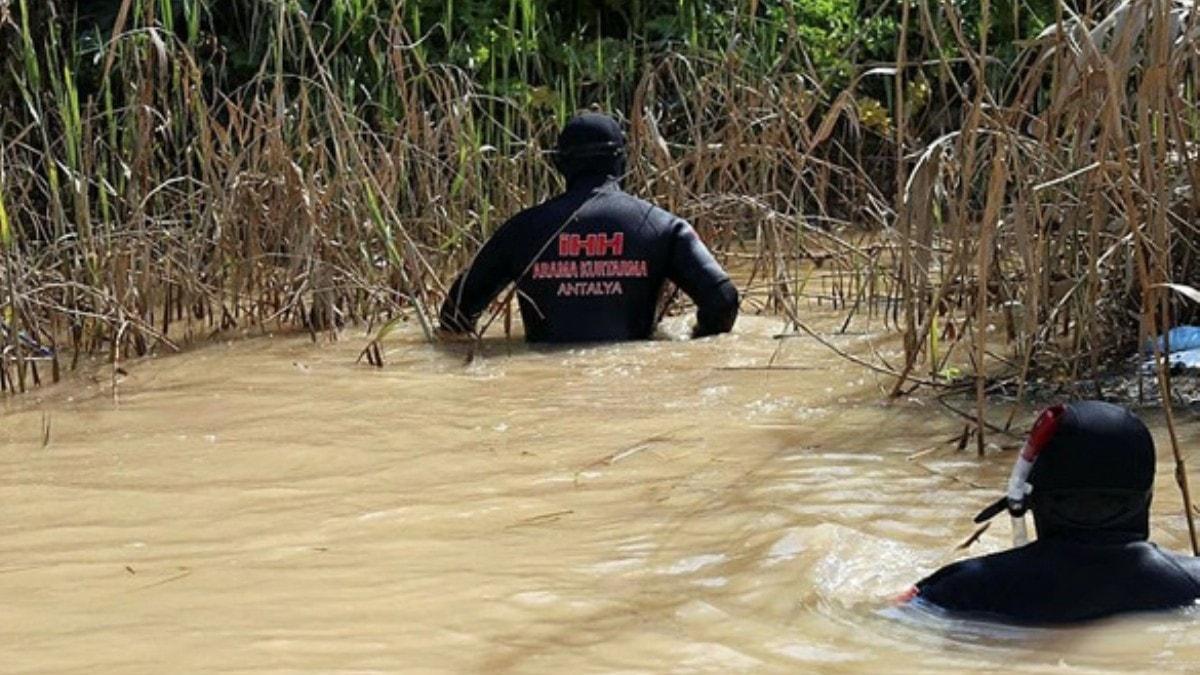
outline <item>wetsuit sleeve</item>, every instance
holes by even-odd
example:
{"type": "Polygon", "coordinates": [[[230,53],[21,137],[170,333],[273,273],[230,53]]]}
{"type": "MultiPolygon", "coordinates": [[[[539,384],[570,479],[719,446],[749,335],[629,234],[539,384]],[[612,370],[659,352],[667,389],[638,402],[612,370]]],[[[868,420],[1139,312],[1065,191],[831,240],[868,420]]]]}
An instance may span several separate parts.
{"type": "Polygon", "coordinates": [[[508,284],[513,281],[511,244],[513,225],[511,221],[504,225],[486,242],[469,265],[454,281],[441,308],[440,315],[440,326],[449,333],[466,334],[474,331],[480,315],[504,288],[508,284]]]}
{"type": "Polygon", "coordinates": [[[1028,598],[1029,589],[1021,586],[1018,580],[1041,567],[1035,561],[1031,563],[1017,549],[994,555],[963,560],[944,567],[916,585],[916,598],[945,610],[956,612],[1007,617],[1011,620],[1031,620],[1039,608],[1037,600],[1028,598]]]}
{"type": "Polygon", "coordinates": [[[977,561],[971,560],[955,563],[941,569],[916,584],[917,593],[916,597],[923,601],[951,611],[983,611],[987,609],[983,604],[983,598],[978,597],[978,586],[975,582],[979,566],[977,561]]]}
{"type": "Polygon", "coordinates": [[[689,224],[680,220],[675,226],[672,250],[667,277],[688,295],[697,305],[697,321],[692,337],[700,337],[731,331],[738,314],[738,293],[733,283],[689,224]]]}

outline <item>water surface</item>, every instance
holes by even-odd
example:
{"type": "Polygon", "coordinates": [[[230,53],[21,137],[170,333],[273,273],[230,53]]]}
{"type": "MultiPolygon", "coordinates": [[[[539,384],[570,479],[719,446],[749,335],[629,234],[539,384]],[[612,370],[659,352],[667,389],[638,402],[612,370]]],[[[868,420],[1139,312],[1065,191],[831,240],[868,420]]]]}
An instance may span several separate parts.
{"type": "MultiPolygon", "coordinates": [[[[969,517],[1000,493],[1012,453],[980,461],[950,444],[962,421],[928,398],[884,403],[885,382],[807,339],[775,340],[780,322],[752,317],[740,319],[737,334],[694,342],[670,341],[539,351],[496,339],[468,366],[461,348],[430,348],[413,331],[390,339],[382,371],[353,363],[363,339],[314,344],[303,338],[262,338],[209,345],[184,354],[132,363],[114,395],[106,374],[0,403],[0,541],[0,669],[16,672],[672,672],[1027,672],[1186,671],[1200,668],[1200,623],[1191,613],[1105,622],[1068,630],[1000,628],[893,609],[888,599],[962,552],[954,549],[973,532],[969,517]]],[[[1161,423],[1151,421],[1161,449],[1154,538],[1179,550],[1185,532],[1161,423]]],[[[814,324],[842,349],[869,357],[870,332],[838,336],[831,316],[814,324]]],[[[970,549],[977,554],[1006,547],[1009,529],[999,522],[970,549]]],[[[1200,447],[1200,427],[1184,415],[1187,448],[1200,447]]],[[[875,338],[874,345],[895,362],[894,344],[875,338]]]]}

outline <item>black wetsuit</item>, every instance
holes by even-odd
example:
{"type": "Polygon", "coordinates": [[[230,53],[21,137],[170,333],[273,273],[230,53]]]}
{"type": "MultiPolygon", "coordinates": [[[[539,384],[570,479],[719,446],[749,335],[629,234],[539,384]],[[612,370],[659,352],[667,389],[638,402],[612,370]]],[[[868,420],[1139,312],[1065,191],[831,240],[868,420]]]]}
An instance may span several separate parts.
{"type": "Polygon", "coordinates": [[[1099,401],[1083,401],[1060,407],[1061,416],[1037,456],[1028,480],[1033,489],[1028,498],[1039,539],[1023,547],[949,565],[917,584],[917,598],[945,609],[1019,623],[1056,624],[1096,619],[1121,613],[1172,609],[1192,605],[1200,595],[1200,559],[1167,553],[1149,542],[1150,509],[1156,461],[1153,438],[1143,422],[1125,408],[1099,401]]]}
{"type": "Polygon", "coordinates": [[[455,281],[441,310],[441,325],[447,330],[463,333],[472,331],[481,313],[506,285],[515,283],[528,342],[584,342],[647,339],[654,332],[659,295],[665,280],[671,280],[698,305],[696,337],[730,331],[738,312],[738,294],[731,281],[686,221],[622,191],[615,179],[597,175],[575,176],[564,195],[522,212],[503,225],[482,248],[469,268],[455,281]]]}
{"type": "Polygon", "coordinates": [[[1167,553],[1145,540],[1121,544],[1094,544],[1041,539],[1023,547],[949,565],[917,584],[918,598],[943,609],[1007,621],[1032,624],[1056,624],[1096,619],[1120,613],[1164,610],[1192,605],[1200,595],[1200,559],[1167,553]]]}

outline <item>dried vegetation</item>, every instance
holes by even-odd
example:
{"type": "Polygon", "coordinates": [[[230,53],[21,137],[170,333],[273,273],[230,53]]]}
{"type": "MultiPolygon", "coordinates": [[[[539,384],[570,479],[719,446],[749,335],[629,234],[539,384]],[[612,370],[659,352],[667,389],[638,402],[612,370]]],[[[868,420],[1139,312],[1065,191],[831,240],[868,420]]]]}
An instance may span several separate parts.
{"type": "Polygon", "coordinates": [[[559,185],[544,153],[559,122],[577,108],[597,104],[626,117],[632,148],[630,185],[691,220],[724,256],[747,265],[750,311],[780,312],[799,331],[814,299],[904,333],[905,361],[871,365],[895,376],[895,395],[919,385],[974,387],[980,407],[995,388],[1018,389],[1035,377],[1083,378],[1102,370],[1167,325],[1197,318],[1196,306],[1166,285],[1195,286],[1200,278],[1200,107],[1197,102],[1200,18],[1190,0],[1136,0],[1059,3],[1044,32],[1018,46],[988,44],[988,25],[968,32],[953,0],[876,3],[875,16],[893,16],[898,30],[893,62],[861,64],[841,81],[812,67],[794,25],[764,19],[758,2],[732,3],[728,43],[640,43],[638,49],[557,70],[520,45],[549,17],[536,2],[514,2],[486,68],[474,71],[432,58],[436,26],[419,26],[404,2],[335,1],[305,13],[299,3],[268,0],[230,2],[256,50],[247,77],[232,78],[232,56],[206,34],[214,10],[205,0],[126,0],[117,4],[110,31],[78,32],[64,13],[71,3],[0,0],[0,106],[0,341],[0,389],[19,392],[98,352],[115,362],[233,327],[302,328],[316,336],[354,322],[377,328],[395,320],[414,320],[427,331],[447,280],[505,215],[552,193],[559,185]],[[540,83],[500,90],[496,82],[540,83]]]}

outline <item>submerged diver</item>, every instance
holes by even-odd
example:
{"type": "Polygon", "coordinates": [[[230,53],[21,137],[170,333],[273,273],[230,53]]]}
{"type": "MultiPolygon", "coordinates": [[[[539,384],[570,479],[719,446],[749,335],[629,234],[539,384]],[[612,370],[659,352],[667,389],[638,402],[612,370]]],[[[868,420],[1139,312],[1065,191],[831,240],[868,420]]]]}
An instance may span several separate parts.
{"type": "Polygon", "coordinates": [[[625,170],[624,137],[617,122],[604,114],[586,113],[569,120],[559,137],[554,159],[568,186],[565,193],[543,204],[521,212],[499,228],[454,283],[440,312],[441,328],[450,334],[472,334],[481,313],[510,282],[515,284],[528,342],[585,342],[648,339],[653,334],[661,288],[666,280],[672,281],[694,301],[698,308],[693,338],[731,331],[738,312],[738,294],[730,279],[686,221],[622,191],[619,180],[625,170]]]}
{"type": "Polygon", "coordinates": [[[1153,439],[1143,422],[1121,406],[1091,401],[1050,408],[1039,417],[1013,472],[1008,495],[978,515],[979,523],[1006,509],[1013,515],[1015,532],[1022,533],[1024,508],[1032,509],[1038,540],[1019,548],[951,564],[915,585],[909,596],[947,610],[1019,623],[1048,624],[1092,620],[1120,613],[1171,609],[1194,604],[1200,596],[1200,559],[1167,553],[1149,542],[1149,517],[1156,458],[1153,439]]]}

